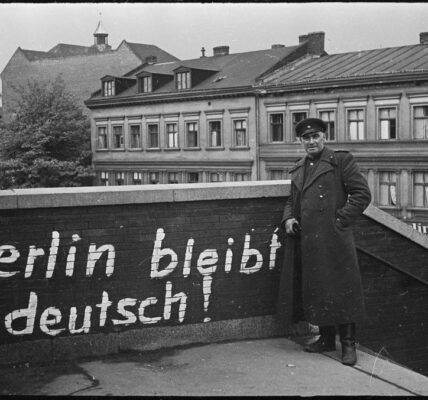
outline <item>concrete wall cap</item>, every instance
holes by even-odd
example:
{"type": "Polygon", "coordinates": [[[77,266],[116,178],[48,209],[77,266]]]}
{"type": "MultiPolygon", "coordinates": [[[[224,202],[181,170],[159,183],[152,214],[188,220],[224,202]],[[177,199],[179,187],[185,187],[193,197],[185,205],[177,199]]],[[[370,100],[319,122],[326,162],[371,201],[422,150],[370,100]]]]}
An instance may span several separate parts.
{"type": "Polygon", "coordinates": [[[290,180],[272,181],[221,182],[217,183],[173,184],[143,185],[132,185],[101,187],[55,188],[41,188],[6,190],[0,191],[0,209],[20,209],[87,206],[168,202],[187,201],[196,201],[226,199],[269,197],[284,197],[289,195],[290,187],[290,180]]]}
{"type": "Polygon", "coordinates": [[[428,235],[419,232],[413,228],[409,225],[396,218],[384,211],[372,205],[368,205],[370,206],[364,211],[364,215],[394,231],[423,247],[428,249],[428,235]]]}

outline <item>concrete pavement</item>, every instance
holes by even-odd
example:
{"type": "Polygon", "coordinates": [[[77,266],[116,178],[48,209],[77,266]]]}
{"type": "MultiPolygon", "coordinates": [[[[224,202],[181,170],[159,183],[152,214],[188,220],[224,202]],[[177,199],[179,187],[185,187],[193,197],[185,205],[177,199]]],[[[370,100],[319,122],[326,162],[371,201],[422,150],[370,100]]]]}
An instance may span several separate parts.
{"type": "Polygon", "coordinates": [[[148,352],[135,351],[95,358],[55,363],[51,365],[27,365],[0,369],[0,394],[33,395],[105,395],[196,396],[253,395],[311,396],[318,395],[390,395],[395,396],[428,395],[428,378],[399,365],[358,350],[358,365],[351,367],[340,364],[340,348],[335,352],[320,354],[306,354],[298,343],[285,338],[270,338],[187,346],[148,352]]]}

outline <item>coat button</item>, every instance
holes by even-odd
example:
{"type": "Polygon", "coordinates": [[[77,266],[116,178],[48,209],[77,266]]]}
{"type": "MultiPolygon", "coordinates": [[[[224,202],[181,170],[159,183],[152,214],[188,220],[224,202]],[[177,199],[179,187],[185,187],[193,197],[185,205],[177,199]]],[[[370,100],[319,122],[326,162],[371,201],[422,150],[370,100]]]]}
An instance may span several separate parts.
{"type": "Polygon", "coordinates": [[[323,195],[318,196],[321,198],[323,198],[323,195]]]}

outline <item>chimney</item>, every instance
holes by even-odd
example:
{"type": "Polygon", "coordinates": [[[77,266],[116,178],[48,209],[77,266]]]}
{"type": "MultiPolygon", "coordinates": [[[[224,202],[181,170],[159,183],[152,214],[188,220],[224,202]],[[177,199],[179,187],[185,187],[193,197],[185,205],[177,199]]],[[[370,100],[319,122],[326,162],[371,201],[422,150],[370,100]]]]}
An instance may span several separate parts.
{"type": "Polygon", "coordinates": [[[300,35],[299,38],[299,44],[301,44],[308,40],[308,35],[300,35]]]}
{"type": "Polygon", "coordinates": [[[419,34],[420,40],[420,44],[428,44],[428,32],[422,32],[419,34]]]}
{"type": "Polygon", "coordinates": [[[317,32],[313,32],[306,34],[308,35],[303,35],[299,36],[299,44],[302,44],[305,40],[307,43],[307,53],[313,55],[321,55],[324,51],[324,45],[325,33],[321,31],[317,32]],[[306,40],[303,39],[306,37],[306,40]]]}
{"type": "Polygon", "coordinates": [[[213,55],[215,56],[219,56],[228,55],[229,53],[229,46],[218,46],[213,48],[213,55]]]}
{"type": "Polygon", "coordinates": [[[205,58],[206,56],[205,55],[205,51],[206,51],[204,47],[201,48],[202,56],[199,58],[205,58]]]}
{"type": "Polygon", "coordinates": [[[286,45],[280,44],[272,44],[271,49],[284,48],[285,46],[286,45]]]}
{"type": "Polygon", "coordinates": [[[147,56],[145,60],[146,63],[150,65],[153,64],[155,64],[157,61],[157,57],[155,56],[147,56]]]}

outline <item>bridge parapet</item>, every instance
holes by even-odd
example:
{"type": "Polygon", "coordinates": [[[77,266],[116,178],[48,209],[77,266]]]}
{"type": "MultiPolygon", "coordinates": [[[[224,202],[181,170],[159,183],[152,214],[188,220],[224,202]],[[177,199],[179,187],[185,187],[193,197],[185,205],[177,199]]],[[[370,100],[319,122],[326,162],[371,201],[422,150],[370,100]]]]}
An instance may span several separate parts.
{"type": "MultiPolygon", "coordinates": [[[[295,327],[286,326],[276,314],[276,298],[285,242],[284,234],[279,227],[283,206],[290,189],[290,181],[263,181],[227,183],[13,190],[0,192],[0,290],[2,301],[0,307],[0,359],[5,363],[52,360],[104,354],[130,349],[152,349],[184,344],[282,335],[292,333],[295,327]]],[[[413,345],[420,351],[428,334],[428,317],[422,305],[427,300],[428,290],[421,281],[427,278],[428,238],[381,211],[371,206],[358,222],[354,232],[358,246],[364,287],[367,298],[368,322],[361,332],[361,343],[377,352],[381,345],[400,361],[413,352],[413,345]],[[402,345],[415,325],[419,330],[413,334],[413,343],[403,354],[402,345]],[[394,328],[400,328],[401,342],[388,333],[394,328]],[[397,316],[397,307],[408,307],[402,321],[397,316]],[[393,269],[384,262],[395,262],[393,269]]],[[[428,359],[428,348],[425,348],[425,363],[428,359]]]]}

